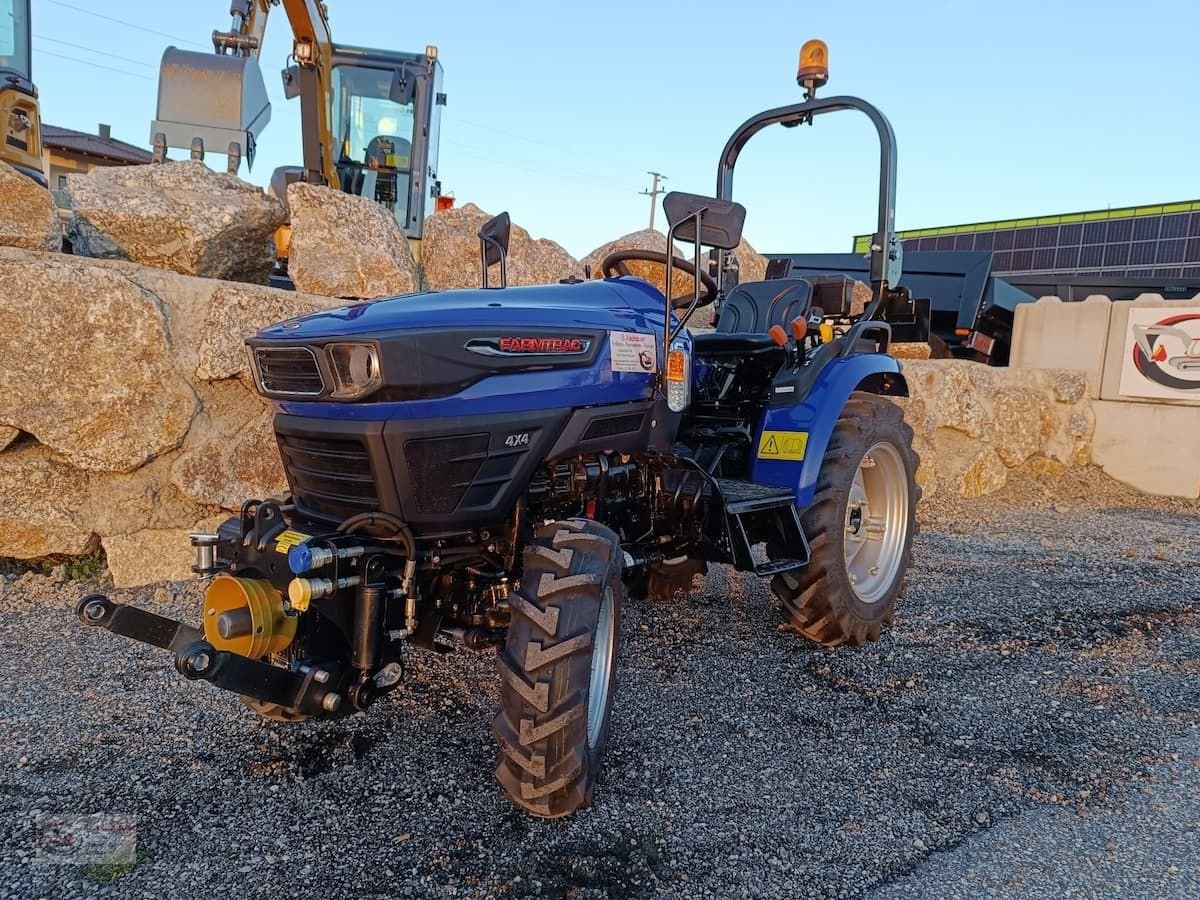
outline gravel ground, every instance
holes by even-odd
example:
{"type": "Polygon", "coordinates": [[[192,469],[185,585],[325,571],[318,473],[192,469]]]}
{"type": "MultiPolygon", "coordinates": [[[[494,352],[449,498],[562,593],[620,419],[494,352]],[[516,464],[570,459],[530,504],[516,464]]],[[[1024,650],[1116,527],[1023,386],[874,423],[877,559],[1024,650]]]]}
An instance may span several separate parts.
{"type": "MultiPolygon", "coordinates": [[[[1200,504],[1139,497],[1090,471],[1052,479],[1025,478],[997,501],[925,503],[917,560],[894,628],[869,648],[825,650],[779,630],[770,595],[755,579],[715,571],[704,591],[675,603],[627,606],[609,759],[595,807],[560,823],[535,821],[509,807],[492,780],[493,750],[488,730],[497,697],[491,657],[413,655],[407,687],[361,716],[335,723],[288,726],[260,722],[231,696],[178,677],[165,654],[76,624],[72,602],[88,586],[27,574],[0,583],[0,897],[425,896],[980,896],[1200,896],[1200,504]],[[106,874],[37,859],[38,815],[113,812],[138,823],[139,863],[113,884],[101,884],[106,874]]],[[[113,593],[193,619],[198,595],[194,585],[113,593]]]]}

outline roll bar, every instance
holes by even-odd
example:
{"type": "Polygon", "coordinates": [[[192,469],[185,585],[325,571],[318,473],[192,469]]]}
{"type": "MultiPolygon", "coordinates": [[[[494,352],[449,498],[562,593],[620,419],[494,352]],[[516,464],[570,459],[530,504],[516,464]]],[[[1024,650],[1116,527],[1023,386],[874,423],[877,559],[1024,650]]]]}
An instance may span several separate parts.
{"type": "MultiPolygon", "coordinates": [[[[872,104],[853,96],[833,96],[767,110],[747,120],[730,137],[721,155],[717,175],[716,196],[722,200],[731,200],[734,168],[741,151],[751,137],[769,125],[778,124],[793,126],[805,123],[811,124],[814,116],[842,110],[856,110],[866,115],[875,126],[880,142],[880,172],[877,227],[870,250],[870,279],[874,292],[874,301],[864,318],[874,318],[881,307],[887,288],[897,286],[902,270],[902,249],[896,238],[894,223],[897,160],[895,135],[886,117],[872,104]]],[[[720,266],[717,274],[719,287],[724,278],[720,266]]]]}

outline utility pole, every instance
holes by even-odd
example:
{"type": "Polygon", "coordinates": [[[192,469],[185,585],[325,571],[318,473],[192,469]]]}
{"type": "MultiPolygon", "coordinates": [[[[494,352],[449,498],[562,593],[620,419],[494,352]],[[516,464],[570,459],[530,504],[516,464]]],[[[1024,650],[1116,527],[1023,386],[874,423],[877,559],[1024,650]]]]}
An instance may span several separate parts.
{"type": "Polygon", "coordinates": [[[640,194],[651,198],[650,210],[649,229],[654,230],[655,215],[657,204],[657,198],[660,193],[666,193],[659,186],[661,181],[668,180],[666,176],[660,173],[648,170],[647,174],[651,175],[653,179],[652,187],[648,190],[641,191],[640,194]]]}

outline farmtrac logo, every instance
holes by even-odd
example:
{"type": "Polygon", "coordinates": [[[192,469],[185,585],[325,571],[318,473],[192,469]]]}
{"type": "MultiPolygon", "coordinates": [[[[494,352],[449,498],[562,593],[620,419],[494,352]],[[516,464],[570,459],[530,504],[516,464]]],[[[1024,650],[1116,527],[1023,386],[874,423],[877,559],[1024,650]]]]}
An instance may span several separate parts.
{"type": "Polygon", "coordinates": [[[1133,325],[1135,341],[1133,348],[1133,363],[1142,376],[1162,386],[1179,390],[1200,390],[1200,315],[1189,313],[1167,317],[1149,326],[1133,325]]]}
{"type": "Polygon", "coordinates": [[[493,338],[480,338],[469,340],[464,348],[478,354],[490,356],[570,355],[581,355],[587,353],[591,345],[591,339],[573,336],[502,336],[493,338]]]}

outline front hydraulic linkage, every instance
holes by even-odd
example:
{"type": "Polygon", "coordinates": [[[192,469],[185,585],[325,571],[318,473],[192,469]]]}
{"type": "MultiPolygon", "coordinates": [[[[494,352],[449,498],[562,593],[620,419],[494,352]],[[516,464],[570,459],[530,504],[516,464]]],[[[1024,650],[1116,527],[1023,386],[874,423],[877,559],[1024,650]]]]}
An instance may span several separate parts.
{"type": "Polygon", "coordinates": [[[177,671],[190,680],[205,680],[217,687],[302,713],[328,716],[338,713],[344,699],[332,686],[338,682],[332,667],[307,666],[302,670],[286,669],[213,647],[198,628],[135,607],[116,603],[104,595],[91,594],[83,597],[77,605],[77,613],[82,623],[95,627],[102,627],[114,633],[173,652],[177,671]]]}

